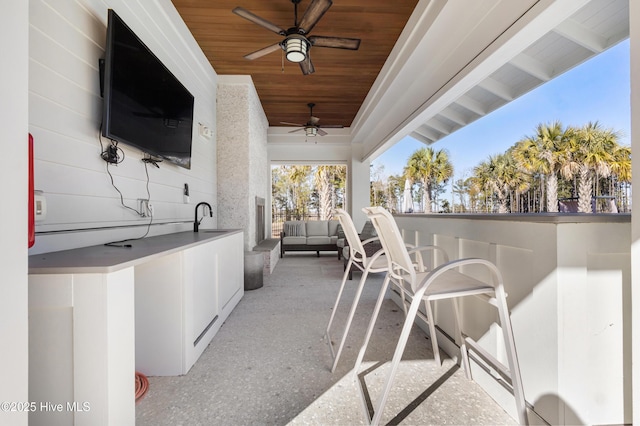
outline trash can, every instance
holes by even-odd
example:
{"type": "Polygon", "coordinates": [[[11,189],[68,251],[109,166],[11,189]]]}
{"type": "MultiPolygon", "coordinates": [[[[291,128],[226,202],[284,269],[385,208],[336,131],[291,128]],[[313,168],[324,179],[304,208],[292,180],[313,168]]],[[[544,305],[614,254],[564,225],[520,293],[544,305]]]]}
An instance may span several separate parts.
{"type": "Polygon", "coordinates": [[[263,286],[263,277],[264,257],[262,252],[246,251],[244,255],[244,290],[252,290],[260,288],[263,286]]]}

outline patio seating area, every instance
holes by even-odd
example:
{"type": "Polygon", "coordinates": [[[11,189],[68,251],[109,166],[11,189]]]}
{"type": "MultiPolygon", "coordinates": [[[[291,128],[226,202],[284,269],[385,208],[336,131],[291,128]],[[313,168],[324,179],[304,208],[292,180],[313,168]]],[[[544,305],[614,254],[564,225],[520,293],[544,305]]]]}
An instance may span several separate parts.
{"type": "MultiPolygon", "coordinates": [[[[148,395],[136,406],[136,424],[140,425],[283,424],[352,425],[365,422],[352,370],[384,276],[376,273],[370,276],[362,294],[341,359],[334,374],[330,372],[332,360],[328,345],[323,336],[343,274],[343,262],[330,252],[312,253],[290,253],[279,261],[273,273],[265,276],[263,288],[247,292],[198,361],[184,377],[150,377],[148,395]]],[[[383,424],[451,424],[496,425],[517,423],[476,384],[467,380],[458,365],[443,352],[443,365],[435,363],[430,341],[421,329],[414,326],[396,377],[394,393],[387,404],[382,420],[383,424]]],[[[371,371],[365,378],[371,399],[376,398],[382,386],[404,318],[402,310],[393,301],[385,299],[363,365],[371,371]]],[[[334,320],[338,335],[345,321],[357,284],[355,280],[347,282],[343,305],[339,306],[334,320]]]]}

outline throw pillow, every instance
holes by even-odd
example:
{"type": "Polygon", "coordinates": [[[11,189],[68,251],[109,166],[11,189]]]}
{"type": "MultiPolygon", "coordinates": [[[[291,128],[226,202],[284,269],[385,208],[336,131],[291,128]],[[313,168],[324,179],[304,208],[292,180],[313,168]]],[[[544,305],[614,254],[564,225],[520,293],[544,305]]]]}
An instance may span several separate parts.
{"type": "Polygon", "coordinates": [[[284,232],[286,237],[287,236],[299,236],[299,228],[300,230],[299,224],[295,223],[285,223],[283,227],[284,232]]]}

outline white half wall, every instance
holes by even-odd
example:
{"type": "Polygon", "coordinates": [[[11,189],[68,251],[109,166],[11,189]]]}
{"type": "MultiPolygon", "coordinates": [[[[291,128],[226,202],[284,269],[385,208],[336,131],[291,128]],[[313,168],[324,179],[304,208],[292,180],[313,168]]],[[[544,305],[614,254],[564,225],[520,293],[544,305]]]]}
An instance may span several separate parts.
{"type": "MultiPolygon", "coordinates": [[[[21,1],[12,1],[3,5],[0,21],[0,38],[5,41],[2,50],[3,66],[0,72],[0,109],[2,120],[0,128],[0,148],[6,161],[0,169],[0,178],[3,183],[4,202],[0,212],[0,270],[2,274],[0,281],[0,339],[2,343],[0,370],[0,401],[21,403],[28,401],[28,330],[27,251],[28,139],[28,43],[29,23],[28,19],[29,3],[21,1]]],[[[2,409],[0,413],[0,424],[13,425],[28,425],[27,411],[13,412],[2,409]]]]}
{"type": "MultiPolygon", "coordinates": [[[[204,200],[214,205],[216,201],[216,102],[217,76],[170,1],[118,0],[95,0],[55,1],[34,0],[29,2],[29,129],[35,140],[35,188],[43,192],[47,206],[47,217],[36,225],[36,243],[29,254],[79,247],[144,236],[150,221],[121,205],[120,195],[112,185],[105,163],[100,157],[102,143],[105,147],[108,142],[100,139],[102,100],[100,94],[98,60],[104,57],[108,8],[112,8],[195,97],[192,157],[192,167],[188,170],[163,161],[158,169],[150,165],[146,170],[139,150],[120,144],[125,160],[117,166],[109,166],[115,184],[122,193],[124,204],[137,210],[137,199],[147,199],[147,172],[149,179],[148,187],[154,214],[149,236],[192,229],[195,204],[204,200]],[[199,135],[199,123],[213,130],[214,136],[209,139],[199,135]],[[183,196],[184,183],[189,184],[190,200],[185,203],[183,196]]],[[[215,227],[217,217],[205,219],[201,226],[215,227]]]]}

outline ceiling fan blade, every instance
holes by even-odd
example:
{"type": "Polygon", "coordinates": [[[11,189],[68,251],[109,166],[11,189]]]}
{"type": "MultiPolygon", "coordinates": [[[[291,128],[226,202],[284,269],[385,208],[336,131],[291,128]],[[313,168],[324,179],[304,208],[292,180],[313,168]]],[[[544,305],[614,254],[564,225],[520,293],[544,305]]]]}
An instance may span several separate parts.
{"type": "Polygon", "coordinates": [[[321,125],[318,127],[327,128],[344,128],[344,126],[342,125],[321,125]]]}
{"type": "Polygon", "coordinates": [[[304,75],[308,75],[314,73],[315,69],[311,60],[310,57],[306,57],[308,58],[299,63],[301,70],[304,75]]]}
{"type": "Polygon", "coordinates": [[[293,133],[305,130],[304,127],[302,128],[290,131],[287,133],[293,133]]]}
{"type": "Polygon", "coordinates": [[[266,47],[254,52],[248,54],[244,56],[245,59],[250,60],[254,60],[273,52],[281,49],[280,43],[276,43],[276,44],[266,47]]]}
{"type": "Polygon", "coordinates": [[[286,35],[286,31],[278,26],[260,17],[245,9],[240,7],[237,7],[232,10],[233,13],[254,23],[261,26],[266,29],[281,35],[286,35]]]}
{"type": "Polygon", "coordinates": [[[328,134],[328,133],[319,128],[318,127],[317,132],[320,136],[324,136],[328,134]]]}
{"type": "Polygon", "coordinates": [[[287,122],[280,122],[280,124],[293,126],[300,127],[304,127],[304,125],[302,124],[287,122]]]}
{"type": "Polygon", "coordinates": [[[310,36],[308,39],[313,46],[321,47],[336,48],[354,50],[358,49],[361,41],[360,39],[337,37],[315,36],[310,36]]]}
{"type": "Polygon", "coordinates": [[[332,5],[332,0],[312,0],[311,4],[307,8],[298,26],[299,29],[302,34],[306,34],[310,33],[312,29],[324,14],[332,5]]]}

